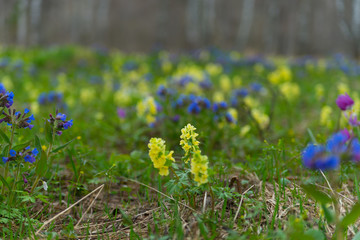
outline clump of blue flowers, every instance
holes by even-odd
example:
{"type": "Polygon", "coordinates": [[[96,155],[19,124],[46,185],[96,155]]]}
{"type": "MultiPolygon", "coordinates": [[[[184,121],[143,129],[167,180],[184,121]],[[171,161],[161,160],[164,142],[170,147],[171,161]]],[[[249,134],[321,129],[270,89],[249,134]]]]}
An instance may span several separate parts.
{"type": "Polygon", "coordinates": [[[13,104],[14,93],[6,91],[6,90],[3,84],[0,83],[0,107],[6,108],[10,108],[13,104]]]}
{"type": "Polygon", "coordinates": [[[349,160],[355,162],[360,162],[360,145],[359,140],[351,135],[347,129],[346,129],[331,136],[327,141],[325,145],[310,144],[306,147],[302,153],[302,158],[304,166],[310,169],[319,170],[330,170],[338,168],[341,162],[342,161],[349,160]]]}
{"type": "Polygon", "coordinates": [[[63,130],[66,130],[72,127],[73,125],[73,120],[66,120],[67,116],[64,114],[57,112],[55,117],[54,118],[52,114],[48,115],[51,117],[48,120],[51,124],[55,126],[55,128],[56,134],[60,136],[61,135],[63,130]]]}
{"type": "Polygon", "coordinates": [[[39,153],[39,152],[36,147],[32,150],[30,150],[30,146],[27,147],[22,150],[23,151],[17,152],[12,149],[9,152],[9,157],[3,157],[2,159],[4,163],[6,163],[10,161],[14,161],[18,159],[24,159],[25,162],[33,163],[36,161],[36,157],[39,153]]]}
{"type": "Polygon", "coordinates": [[[9,109],[7,114],[4,110],[3,113],[4,116],[1,120],[0,118],[0,123],[5,122],[10,126],[17,128],[27,128],[32,129],[34,125],[31,124],[35,119],[33,115],[27,116],[27,115],[30,111],[30,110],[26,108],[23,114],[21,112],[17,111],[14,109],[9,109]]]}
{"type": "Polygon", "coordinates": [[[38,98],[38,100],[39,104],[44,105],[53,103],[57,103],[58,104],[62,103],[63,99],[63,94],[59,92],[52,91],[48,93],[41,93],[38,98]]]}

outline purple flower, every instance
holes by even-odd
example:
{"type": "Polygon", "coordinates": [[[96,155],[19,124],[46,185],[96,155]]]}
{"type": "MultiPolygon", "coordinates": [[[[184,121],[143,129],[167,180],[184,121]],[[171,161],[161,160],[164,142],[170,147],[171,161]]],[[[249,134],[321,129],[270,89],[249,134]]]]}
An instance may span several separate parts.
{"type": "Polygon", "coordinates": [[[125,109],[121,108],[117,108],[117,114],[119,118],[124,119],[126,117],[126,113],[125,109]]]}
{"type": "Polygon", "coordinates": [[[351,97],[346,93],[342,95],[339,95],[336,101],[337,106],[343,111],[350,109],[353,106],[354,102],[352,98],[351,100],[351,97]]]}

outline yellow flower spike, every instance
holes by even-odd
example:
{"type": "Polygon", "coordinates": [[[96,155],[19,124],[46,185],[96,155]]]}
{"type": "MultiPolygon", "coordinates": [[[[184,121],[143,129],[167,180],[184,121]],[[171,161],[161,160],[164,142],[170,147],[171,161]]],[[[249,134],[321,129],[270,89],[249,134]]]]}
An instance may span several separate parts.
{"type": "Polygon", "coordinates": [[[255,120],[259,125],[261,129],[265,129],[268,125],[270,121],[269,116],[257,109],[253,109],[251,112],[252,115],[255,120]]]}
{"type": "Polygon", "coordinates": [[[230,91],[232,87],[230,79],[227,75],[221,75],[220,80],[220,88],[221,88],[223,92],[228,92],[230,91]]]}
{"type": "Polygon", "coordinates": [[[339,94],[343,94],[351,92],[350,91],[349,86],[345,83],[344,82],[340,82],[337,86],[338,92],[339,94]]]}
{"type": "Polygon", "coordinates": [[[292,101],[297,98],[299,97],[300,93],[300,88],[296,83],[290,82],[285,82],[279,86],[280,90],[280,91],[285,97],[288,101],[292,101]]]}
{"type": "Polygon", "coordinates": [[[250,125],[247,125],[243,126],[240,130],[240,136],[243,137],[248,134],[248,133],[251,129],[250,125]]]}
{"type": "Polygon", "coordinates": [[[324,96],[325,89],[324,88],[322,84],[316,84],[315,87],[315,93],[318,100],[322,99],[324,96]]]}
{"type": "Polygon", "coordinates": [[[42,147],[41,147],[43,151],[46,151],[47,150],[47,146],[46,145],[42,145],[42,147]]]}
{"type": "Polygon", "coordinates": [[[170,151],[166,156],[165,149],[166,149],[165,142],[163,139],[159,138],[151,138],[148,145],[149,149],[149,154],[150,158],[153,163],[154,167],[158,169],[161,176],[167,176],[169,173],[168,168],[171,164],[171,162],[175,162],[175,159],[172,157],[173,151],[170,151]]]}
{"type": "Polygon", "coordinates": [[[194,176],[194,180],[200,185],[208,182],[208,157],[203,155],[202,156],[200,152],[196,152],[191,160],[191,172],[194,176]]]}
{"type": "Polygon", "coordinates": [[[327,106],[323,106],[320,113],[320,124],[329,128],[332,127],[331,115],[333,111],[331,107],[326,105],[327,106]]]}
{"type": "Polygon", "coordinates": [[[180,144],[185,152],[185,157],[189,156],[190,152],[194,152],[199,151],[199,146],[198,148],[199,143],[200,142],[196,140],[196,137],[199,135],[195,132],[196,128],[194,126],[189,123],[182,129],[181,128],[180,144]]]}

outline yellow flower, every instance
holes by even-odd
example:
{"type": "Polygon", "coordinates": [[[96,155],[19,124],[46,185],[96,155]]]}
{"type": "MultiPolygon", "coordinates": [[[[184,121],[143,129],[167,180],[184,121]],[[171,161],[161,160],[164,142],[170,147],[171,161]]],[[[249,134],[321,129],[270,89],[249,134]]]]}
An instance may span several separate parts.
{"type": "Polygon", "coordinates": [[[289,82],[285,82],[279,86],[280,90],[280,92],[284,95],[287,100],[291,101],[297,98],[300,94],[300,90],[299,86],[295,83],[289,82]]]}
{"type": "Polygon", "coordinates": [[[316,84],[315,87],[315,93],[318,100],[322,99],[324,96],[324,90],[325,92],[323,85],[321,84],[316,84]]]}
{"type": "Polygon", "coordinates": [[[232,88],[230,78],[226,75],[221,75],[220,80],[220,86],[222,90],[222,91],[227,92],[229,92],[231,89],[232,88]]]}
{"type": "Polygon", "coordinates": [[[46,145],[42,145],[42,147],[41,147],[43,151],[46,151],[47,150],[47,146],[46,145]]]}
{"type": "Polygon", "coordinates": [[[138,116],[140,117],[144,117],[147,123],[150,124],[155,122],[156,121],[156,117],[157,111],[156,103],[153,97],[149,97],[144,100],[138,103],[136,107],[138,116]]]}
{"type": "Polygon", "coordinates": [[[202,156],[199,150],[198,152],[196,152],[191,160],[191,172],[194,176],[194,179],[198,184],[199,185],[206,183],[208,180],[208,157],[203,155],[202,156]]]}
{"type": "Polygon", "coordinates": [[[81,140],[82,137],[81,136],[77,136],[77,140],[81,140]]]}
{"type": "Polygon", "coordinates": [[[231,123],[234,127],[238,119],[238,113],[236,109],[234,108],[229,108],[228,110],[228,114],[230,115],[232,119],[231,123]]]}
{"type": "Polygon", "coordinates": [[[81,89],[80,94],[80,98],[83,103],[88,103],[92,100],[94,99],[96,93],[94,89],[88,88],[83,88],[85,89],[81,89]]]}
{"type": "Polygon", "coordinates": [[[320,124],[327,127],[331,127],[332,126],[331,115],[333,111],[331,107],[326,105],[327,106],[323,106],[320,113],[320,124]]]}
{"type": "Polygon", "coordinates": [[[225,98],[223,92],[219,91],[215,91],[217,92],[214,92],[213,97],[214,102],[221,102],[225,100],[225,98]]]}
{"type": "Polygon", "coordinates": [[[180,144],[185,152],[185,157],[186,157],[190,154],[191,150],[193,152],[199,151],[198,144],[199,146],[199,141],[196,140],[196,137],[199,135],[195,132],[196,128],[189,123],[182,129],[181,130],[181,134],[180,138],[181,138],[180,144]]]}
{"type": "Polygon", "coordinates": [[[149,144],[148,143],[149,150],[149,154],[151,161],[152,161],[155,168],[159,169],[159,174],[162,176],[167,176],[169,172],[168,168],[171,164],[171,162],[175,162],[175,159],[172,157],[173,151],[170,151],[166,156],[165,149],[166,149],[165,142],[163,139],[159,138],[151,138],[149,144]]]}
{"type": "Polygon", "coordinates": [[[214,76],[219,75],[222,71],[222,66],[219,64],[210,63],[208,64],[207,64],[205,68],[206,70],[210,75],[210,76],[214,76]]]}
{"type": "Polygon", "coordinates": [[[251,129],[250,125],[247,125],[243,126],[240,130],[240,136],[243,137],[248,133],[251,129]]]}
{"type": "Polygon", "coordinates": [[[268,125],[270,121],[269,116],[257,109],[253,109],[251,112],[252,115],[255,120],[259,125],[261,129],[265,129],[268,125]]]}
{"type": "Polygon", "coordinates": [[[248,96],[247,96],[244,98],[244,102],[246,105],[247,106],[251,109],[251,108],[255,108],[259,106],[260,104],[258,100],[253,98],[254,97],[248,96]]]}
{"type": "Polygon", "coordinates": [[[277,85],[281,83],[291,81],[292,77],[292,73],[290,69],[288,67],[284,66],[280,67],[268,75],[268,79],[273,85],[277,85]]]}
{"type": "Polygon", "coordinates": [[[350,91],[350,90],[347,84],[342,82],[340,82],[337,86],[338,92],[339,94],[343,94],[351,92],[350,91]]]}

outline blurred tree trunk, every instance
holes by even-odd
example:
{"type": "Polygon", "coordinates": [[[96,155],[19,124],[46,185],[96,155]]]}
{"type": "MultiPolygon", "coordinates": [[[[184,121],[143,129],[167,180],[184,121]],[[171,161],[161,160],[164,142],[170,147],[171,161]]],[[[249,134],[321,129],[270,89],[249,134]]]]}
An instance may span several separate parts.
{"type": "Polygon", "coordinates": [[[351,6],[349,6],[352,10],[352,11],[347,9],[344,0],[336,0],[336,8],[339,18],[339,25],[343,33],[343,34],[352,47],[352,55],[357,58],[359,58],[360,56],[360,4],[360,0],[353,0],[351,6]],[[350,14],[351,11],[351,16],[350,14]],[[348,16],[350,15],[351,17],[348,16]]]}
{"type": "Polygon", "coordinates": [[[27,43],[27,31],[28,5],[28,0],[21,0],[19,1],[18,10],[17,29],[17,44],[25,46],[27,43]]]}
{"type": "Polygon", "coordinates": [[[214,39],[215,21],[216,14],[215,7],[215,0],[203,0],[203,6],[202,8],[203,12],[202,17],[203,15],[202,22],[202,41],[205,45],[209,46],[210,44],[214,44],[212,41],[213,37],[214,39]]]}
{"type": "Polygon", "coordinates": [[[158,28],[157,26],[156,43],[157,44],[161,45],[159,46],[163,48],[167,38],[167,34],[166,27],[169,20],[168,12],[169,8],[169,0],[161,0],[160,3],[160,8],[158,17],[157,22],[158,28]]]}
{"type": "Polygon", "coordinates": [[[188,0],[187,2],[186,17],[186,27],[187,39],[191,46],[195,46],[199,43],[200,35],[200,27],[199,29],[200,21],[200,0],[188,0]]]}
{"type": "Polygon", "coordinates": [[[353,40],[354,54],[356,58],[359,58],[360,56],[360,14],[360,0],[354,0],[352,8],[353,8],[352,23],[353,40]]]}
{"type": "Polygon", "coordinates": [[[98,0],[98,2],[97,9],[95,9],[96,13],[96,20],[95,24],[96,28],[96,33],[102,40],[102,42],[105,42],[107,37],[107,34],[106,34],[108,30],[109,20],[110,0],[98,0]]]}
{"type": "Polygon", "coordinates": [[[265,19],[266,23],[264,38],[265,44],[265,52],[268,53],[276,53],[278,49],[278,41],[279,33],[278,35],[279,27],[279,21],[280,7],[279,0],[274,0],[272,1],[266,1],[267,6],[268,10],[267,11],[267,15],[265,19]]]}
{"type": "Polygon", "coordinates": [[[39,43],[40,32],[40,28],[42,5],[42,0],[33,0],[31,1],[30,12],[30,30],[31,28],[30,37],[30,44],[33,45],[38,45],[39,43]]]}
{"type": "Polygon", "coordinates": [[[244,0],[243,3],[240,19],[240,22],[238,30],[237,39],[237,45],[240,51],[243,51],[246,47],[250,34],[252,26],[253,20],[254,10],[255,0],[244,0]]]}
{"type": "Polygon", "coordinates": [[[311,28],[310,16],[311,8],[310,2],[306,0],[300,0],[300,5],[298,10],[299,14],[298,21],[297,38],[298,46],[298,52],[303,52],[307,51],[310,47],[309,45],[310,41],[309,35],[309,31],[311,28]]]}

